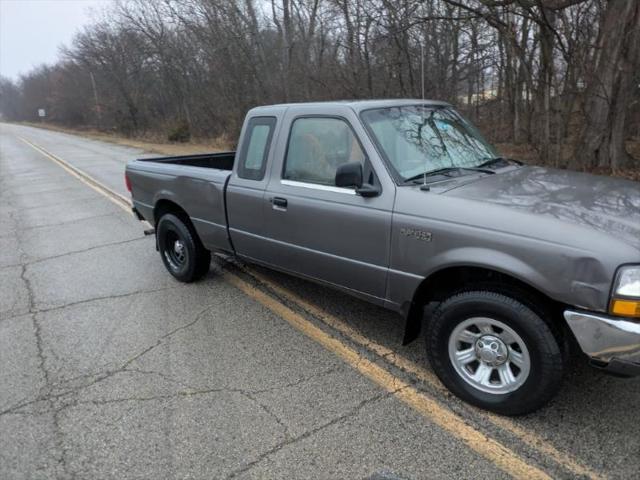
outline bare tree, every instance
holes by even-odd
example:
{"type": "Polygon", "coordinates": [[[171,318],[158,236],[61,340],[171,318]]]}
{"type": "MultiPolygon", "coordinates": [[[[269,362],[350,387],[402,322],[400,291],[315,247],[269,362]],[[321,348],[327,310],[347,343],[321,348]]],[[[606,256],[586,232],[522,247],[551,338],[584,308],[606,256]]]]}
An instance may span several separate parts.
{"type": "Polygon", "coordinates": [[[602,167],[621,168],[629,165],[632,160],[625,148],[625,127],[628,106],[631,102],[633,93],[637,91],[637,85],[633,84],[634,75],[640,65],[640,3],[635,0],[609,0],[599,36],[595,61],[595,69],[588,81],[584,110],[584,127],[572,165],[576,167],[602,167]]]}
{"type": "Polygon", "coordinates": [[[6,119],[35,120],[38,108],[48,108],[51,121],[73,126],[93,125],[127,134],[162,133],[172,138],[236,136],[246,110],[254,105],[290,101],[390,97],[426,97],[446,100],[457,105],[499,143],[528,144],[545,163],[576,168],[622,168],[634,162],[625,150],[625,140],[640,131],[639,77],[640,1],[630,0],[272,0],[121,0],[103,17],[77,35],[56,64],[37,68],[17,81],[0,81],[0,110],[6,119]]]}

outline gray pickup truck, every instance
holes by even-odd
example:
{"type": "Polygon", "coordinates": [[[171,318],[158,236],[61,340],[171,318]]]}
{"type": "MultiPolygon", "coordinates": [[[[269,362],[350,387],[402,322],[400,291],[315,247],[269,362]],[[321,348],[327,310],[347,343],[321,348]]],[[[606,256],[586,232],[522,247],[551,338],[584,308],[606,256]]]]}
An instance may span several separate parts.
{"type": "Polygon", "coordinates": [[[220,252],[340,289],[403,315],[406,322],[404,344],[417,338],[424,323],[427,352],[433,369],[446,386],[465,401],[502,414],[522,414],[540,408],[559,388],[571,346],[577,344],[595,366],[624,377],[640,374],[640,185],[632,181],[529,166],[501,157],[470,123],[446,103],[420,100],[381,100],[277,105],[254,108],[247,114],[236,152],[135,160],[126,165],[126,180],[133,197],[134,213],[155,227],[157,246],[167,270],[180,281],[191,282],[208,272],[212,252],[220,252]]]}

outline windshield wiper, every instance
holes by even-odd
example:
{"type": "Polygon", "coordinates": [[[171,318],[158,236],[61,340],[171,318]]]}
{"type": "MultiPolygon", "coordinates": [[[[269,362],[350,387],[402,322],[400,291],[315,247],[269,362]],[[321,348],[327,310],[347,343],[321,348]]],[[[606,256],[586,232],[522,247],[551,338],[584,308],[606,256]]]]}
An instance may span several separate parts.
{"type": "Polygon", "coordinates": [[[476,167],[445,167],[415,175],[404,180],[405,183],[413,182],[424,178],[441,175],[446,176],[451,176],[450,173],[453,172],[477,172],[491,174],[495,174],[495,171],[476,167]]]}
{"type": "Polygon", "coordinates": [[[490,158],[484,162],[477,166],[477,168],[496,166],[503,164],[506,165],[515,164],[513,165],[523,166],[522,162],[513,159],[509,159],[504,157],[493,157],[495,158],[490,158]]]}

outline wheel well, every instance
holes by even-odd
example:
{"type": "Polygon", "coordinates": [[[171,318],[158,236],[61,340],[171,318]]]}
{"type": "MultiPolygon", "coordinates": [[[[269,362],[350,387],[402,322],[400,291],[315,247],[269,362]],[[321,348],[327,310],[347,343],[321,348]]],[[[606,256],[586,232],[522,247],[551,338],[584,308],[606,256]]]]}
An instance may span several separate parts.
{"type": "Polygon", "coordinates": [[[204,247],[196,229],[186,211],[176,203],[170,200],[162,199],[155,204],[154,211],[154,224],[157,229],[158,222],[163,215],[170,213],[176,216],[182,220],[190,231],[195,240],[204,248],[204,247]]]}
{"type": "Polygon", "coordinates": [[[462,267],[447,268],[434,273],[423,280],[416,290],[406,315],[407,321],[405,329],[404,344],[411,342],[419,335],[423,320],[425,306],[433,302],[438,303],[455,293],[474,288],[488,289],[513,296],[540,315],[550,319],[559,329],[564,323],[560,321],[564,306],[530,285],[512,276],[490,269],[478,267],[462,267]]]}
{"type": "Polygon", "coordinates": [[[158,201],[155,205],[154,210],[154,222],[156,226],[162,216],[167,213],[171,213],[177,216],[182,220],[185,220],[191,223],[188,215],[186,211],[176,203],[170,200],[163,199],[158,201]]]}

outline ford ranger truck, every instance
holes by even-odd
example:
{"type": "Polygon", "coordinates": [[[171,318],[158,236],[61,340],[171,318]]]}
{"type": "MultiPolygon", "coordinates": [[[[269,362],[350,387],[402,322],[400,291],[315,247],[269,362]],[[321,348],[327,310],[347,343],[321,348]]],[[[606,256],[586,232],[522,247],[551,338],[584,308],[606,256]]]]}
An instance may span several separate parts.
{"type": "Polygon", "coordinates": [[[424,326],[427,352],[433,370],[450,390],[465,401],[500,414],[515,415],[533,411],[548,402],[560,386],[571,346],[578,345],[594,366],[623,377],[640,374],[640,184],[627,180],[526,165],[500,156],[471,123],[447,103],[421,100],[375,100],[367,101],[290,104],[258,107],[248,111],[236,152],[133,160],[125,168],[135,214],[153,225],[161,259],[171,275],[183,282],[192,282],[207,273],[213,251],[333,287],[400,314],[406,322],[404,344],[416,339],[424,326]]]}

